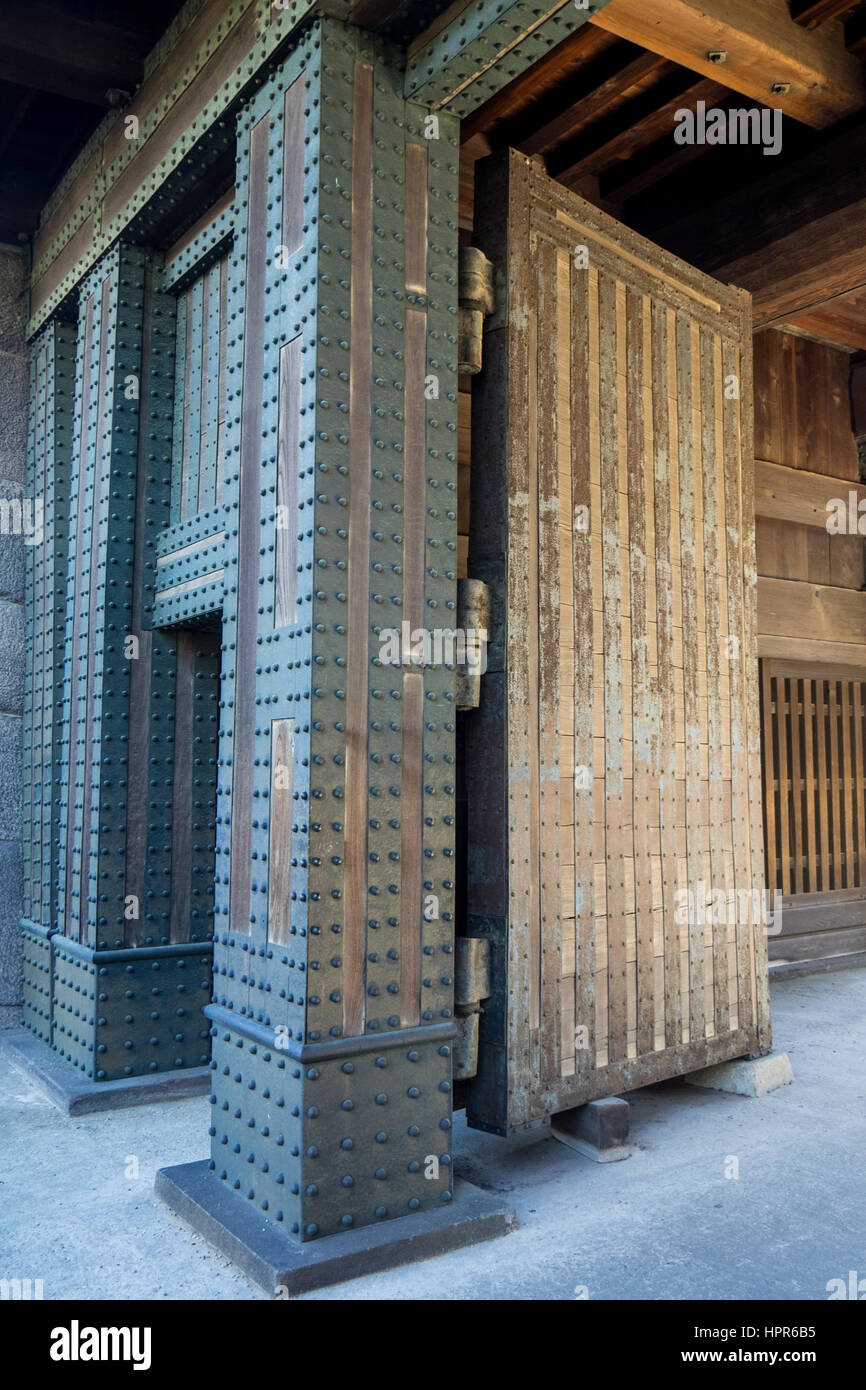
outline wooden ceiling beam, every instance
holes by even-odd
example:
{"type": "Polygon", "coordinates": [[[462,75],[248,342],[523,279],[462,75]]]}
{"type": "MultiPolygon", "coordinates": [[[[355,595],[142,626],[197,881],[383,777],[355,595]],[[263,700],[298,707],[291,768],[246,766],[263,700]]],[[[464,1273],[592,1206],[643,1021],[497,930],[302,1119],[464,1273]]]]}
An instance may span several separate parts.
{"type": "Polygon", "coordinates": [[[104,20],[83,20],[42,0],[4,0],[0,13],[0,80],[107,108],[106,91],[112,87],[132,92],[142,79],[143,59],[140,36],[131,30],[104,20]]]}
{"type": "Polygon", "coordinates": [[[858,0],[791,0],[791,15],[796,23],[807,29],[813,29],[831,21],[845,19],[859,8],[858,0]]]}
{"type": "Polygon", "coordinates": [[[845,24],[845,41],[846,47],[850,54],[862,61],[866,61],[866,8],[862,8],[845,24]]]}
{"type": "Polygon", "coordinates": [[[827,215],[755,252],[731,261],[717,269],[718,278],[746,289],[752,293],[755,328],[775,326],[795,316],[829,307],[838,298],[866,287],[866,254],[862,229],[866,222],[866,201],[864,197],[860,202],[827,215]]]}
{"type": "Polygon", "coordinates": [[[548,160],[548,173],[571,189],[589,174],[603,174],[617,164],[631,159],[648,146],[669,135],[673,146],[676,111],[683,107],[693,107],[700,99],[711,105],[729,95],[728,90],[717,83],[708,80],[674,91],[662,105],[655,105],[655,94],[651,93],[652,102],[649,108],[637,113],[633,103],[623,108],[611,122],[602,122],[588,132],[586,138],[555,152],[548,160]]]}
{"type": "Polygon", "coordinates": [[[840,348],[850,353],[866,350],[866,311],[846,308],[835,312],[832,303],[778,324],[781,330],[836,348],[840,348]]]}
{"type": "Polygon", "coordinates": [[[756,326],[769,326],[808,312],[866,285],[866,124],[861,125],[756,182],[674,224],[656,230],[655,237],[670,250],[718,278],[741,286],[752,293],[756,326]]]}
{"type": "Polygon", "coordinates": [[[564,84],[573,81],[576,75],[607,51],[619,46],[616,38],[589,24],[585,24],[476,110],[461,121],[461,141],[468,141],[481,132],[489,133],[505,122],[510,122],[554,92],[561,91],[564,84]]]}
{"type": "Polygon", "coordinates": [[[810,31],[792,22],[787,0],[652,0],[611,0],[591,19],[591,23],[717,81],[721,71],[728,88],[768,105],[771,101],[786,114],[815,128],[824,128],[866,106],[866,72],[856,58],[844,50],[837,26],[810,31]],[[711,61],[710,52],[727,54],[722,66],[711,61]],[[788,84],[789,91],[773,94],[776,84],[788,84]]]}
{"type": "Polygon", "coordinates": [[[573,139],[600,118],[609,116],[622,105],[662,77],[669,75],[676,70],[673,64],[655,54],[640,50],[637,56],[592,90],[583,94],[557,115],[518,142],[512,140],[522,152],[528,154],[545,153],[567,140],[573,139]]]}

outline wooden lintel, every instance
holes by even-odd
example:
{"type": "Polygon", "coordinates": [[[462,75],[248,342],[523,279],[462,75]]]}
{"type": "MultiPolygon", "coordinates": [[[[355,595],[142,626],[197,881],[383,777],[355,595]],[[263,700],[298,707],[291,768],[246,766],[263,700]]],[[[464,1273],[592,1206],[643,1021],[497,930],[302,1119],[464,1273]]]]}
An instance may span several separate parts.
{"type": "Polygon", "coordinates": [[[707,76],[722,77],[730,88],[761,102],[778,106],[784,113],[818,129],[828,126],[866,106],[866,75],[861,64],[844,49],[841,30],[836,26],[809,31],[792,22],[787,0],[651,0],[611,0],[590,22],[622,38],[627,39],[707,76]],[[712,52],[727,54],[723,64],[715,64],[708,55],[712,52]],[[775,84],[789,85],[787,93],[771,94],[775,84]]]}

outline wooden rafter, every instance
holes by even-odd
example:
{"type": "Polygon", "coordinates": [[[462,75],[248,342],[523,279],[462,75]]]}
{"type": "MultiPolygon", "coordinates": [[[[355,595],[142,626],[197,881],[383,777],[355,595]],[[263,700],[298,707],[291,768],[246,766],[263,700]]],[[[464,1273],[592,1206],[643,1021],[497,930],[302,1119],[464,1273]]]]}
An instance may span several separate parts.
{"type": "Polygon", "coordinates": [[[572,188],[588,175],[603,173],[619,163],[629,160],[649,145],[670,135],[673,151],[673,138],[676,111],[683,107],[693,107],[700,99],[711,105],[729,94],[727,89],[714,82],[704,81],[683,87],[681,79],[677,90],[672,91],[661,105],[657,104],[658,96],[653,92],[638,111],[634,102],[615,114],[613,118],[600,122],[581,139],[557,151],[548,162],[549,172],[559,181],[572,188]]]}
{"type": "Polygon", "coordinates": [[[834,25],[809,32],[791,21],[787,0],[652,0],[611,0],[590,21],[599,27],[649,49],[706,76],[718,76],[719,68],[709,57],[709,53],[726,53],[723,68],[726,86],[767,104],[774,88],[780,84],[788,90],[777,92],[771,99],[784,113],[816,128],[824,128],[866,106],[866,73],[860,63],[843,48],[840,31],[834,25]]]}
{"type": "Polygon", "coordinates": [[[860,8],[859,0],[791,0],[791,15],[796,23],[807,29],[813,29],[833,20],[845,20],[860,8]]]}
{"type": "Polygon", "coordinates": [[[738,284],[752,292],[756,327],[787,323],[866,287],[866,254],[863,229],[866,221],[866,127],[865,123],[758,181],[656,233],[665,246],[723,280],[738,284]]]}
{"type": "Polygon", "coordinates": [[[846,47],[851,54],[862,61],[866,59],[866,8],[861,8],[845,25],[845,39],[846,47]]]}
{"type": "Polygon", "coordinates": [[[602,55],[618,46],[616,38],[586,23],[525,72],[461,122],[461,140],[467,141],[480,132],[490,133],[502,124],[513,121],[552,94],[560,92],[580,73],[602,55]]]}
{"type": "Polygon", "coordinates": [[[650,144],[631,158],[617,163],[609,169],[604,171],[600,178],[599,195],[608,203],[620,205],[706,154],[708,147],[696,144],[677,145],[668,137],[650,144]]]}
{"type": "Polygon", "coordinates": [[[626,102],[646,90],[661,78],[675,72],[675,67],[666,60],[646,51],[638,51],[636,56],[599,85],[570,104],[556,116],[533,130],[518,146],[526,154],[545,153],[567,140],[573,139],[600,118],[609,116],[626,102]]]}

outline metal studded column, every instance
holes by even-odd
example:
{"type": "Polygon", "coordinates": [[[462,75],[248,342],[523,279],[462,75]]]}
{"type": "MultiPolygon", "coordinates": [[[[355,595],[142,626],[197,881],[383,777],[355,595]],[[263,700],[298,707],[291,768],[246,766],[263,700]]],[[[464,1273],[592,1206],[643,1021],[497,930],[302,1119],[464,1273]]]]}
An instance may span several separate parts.
{"type": "Polygon", "coordinates": [[[327,20],[316,23],[239,119],[235,256],[230,273],[224,698],[218,811],[212,1145],[211,1172],[236,1200],[301,1242],[445,1205],[451,1200],[451,1069],[453,974],[455,672],[453,666],[395,663],[389,633],[456,627],[457,121],[403,100],[401,63],[361,32],[327,20]]]}
{"type": "Polygon", "coordinates": [[[171,866],[175,718],[183,682],[182,654],[174,636],[153,631],[150,624],[157,533],[168,521],[175,302],[160,291],[158,264],[144,251],[120,245],[107,254],[81,286],[68,530],[61,739],[53,753],[59,803],[56,896],[51,939],[51,1043],[89,1082],[109,1082],[203,1066],[208,1060],[207,1027],[200,1010],[209,997],[209,922],[189,911],[178,921],[173,907],[178,899],[190,903],[176,885],[192,872],[189,861],[171,866]]]}
{"type": "Polygon", "coordinates": [[[51,936],[55,930],[54,885],[56,877],[59,806],[58,781],[61,712],[57,689],[63,661],[70,464],[75,370],[75,328],[70,323],[51,321],[31,343],[30,404],[28,449],[27,496],[23,500],[20,532],[25,536],[27,673],[25,682],[23,822],[31,829],[24,839],[23,1016],[24,1025],[46,1044],[51,1038],[51,936]]]}

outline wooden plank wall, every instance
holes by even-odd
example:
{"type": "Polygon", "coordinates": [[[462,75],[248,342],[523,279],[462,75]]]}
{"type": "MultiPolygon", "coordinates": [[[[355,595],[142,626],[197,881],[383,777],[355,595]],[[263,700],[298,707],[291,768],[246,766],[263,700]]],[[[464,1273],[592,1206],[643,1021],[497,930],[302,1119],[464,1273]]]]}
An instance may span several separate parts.
{"type": "MultiPolygon", "coordinates": [[[[503,465],[507,474],[505,707],[512,961],[520,983],[510,1002],[515,1082],[550,1110],[651,1080],[754,1049],[767,1037],[765,935],[748,908],[719,926],[681,904],[677,892],[751,892],[763,890],[751,443],[751,335],[747,299],[676,261],[513,157],[513,183],[529,183],[509,208],[509,393],[498,414],[508,423],[503,465]]],[[[495,359],[476,384],[470,572],[494,571],[495,536],[477,504],[496,485],[489,429],[502,373],[495,359]]],[[[492,911],[499,890],[480,875],[469,886],[470,912],[492,911]]]]}
{"type": "Polygon", "coordinates": [[[852,432],[848,353],[783,332],[766,331],[755,338],[756,542],[758,546],[758,639],[762,665],[763,776],[767,884],[784,895],[780,934],[770,939],[770,959],[802,959],[858,949],[866,946],[866,874],[861,861],[866,831],[865,700],[866,656],[866,545],[856,530],[833,534],[827,527],[828,503],[841,499],[848,517],[856,517],[866,491],[859,481],[858,454],[852,432]]]}
{"type": "Polygon", "coordinates": [[[812,663],[844,661],[854,665],[866,657],[866,571],[862,536],[828,533],[827,505],[834,497],[847,501],[851,491],[863,498],[849,404],[849,356],[846,352],[770,329],[755,337],[755,370],[756,538],[759,581],[758,627],[760,655],[812,663]]]}
{"type": "Polygon", "coordinates": [[[768,885],[782,893],[781,933],[769,940],[770,959],[802,959],[866,948],[866,870],[862,862],[866,833],[866,591],[866,545],[860,533],[828,531],[828,503],[839,498],[850,520],[866,494],[860,482],[849,395],[850,358],[845,351],[770,329],[755,336],[756,510],[766,858],[768,885]]]}

